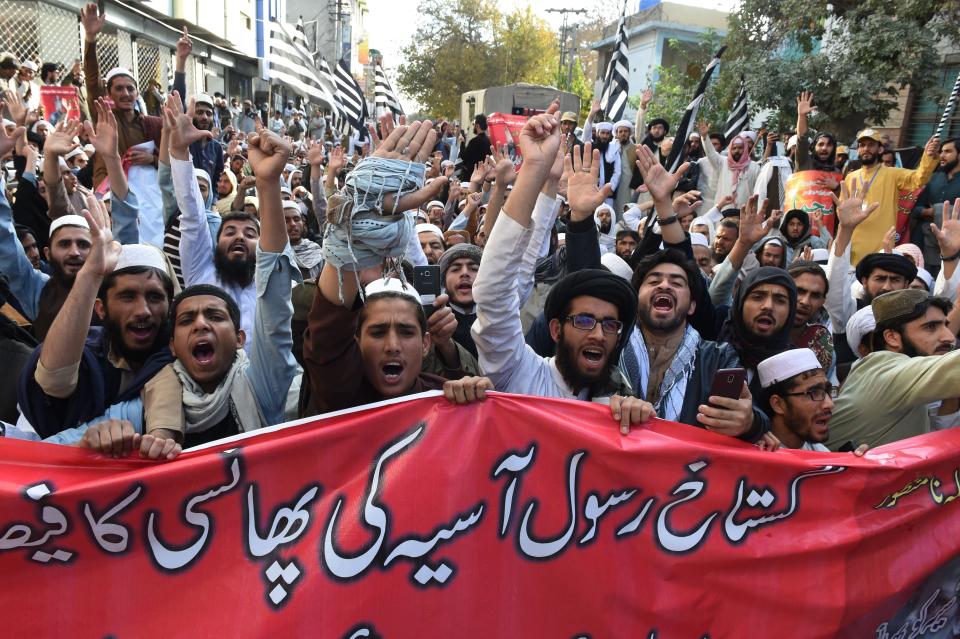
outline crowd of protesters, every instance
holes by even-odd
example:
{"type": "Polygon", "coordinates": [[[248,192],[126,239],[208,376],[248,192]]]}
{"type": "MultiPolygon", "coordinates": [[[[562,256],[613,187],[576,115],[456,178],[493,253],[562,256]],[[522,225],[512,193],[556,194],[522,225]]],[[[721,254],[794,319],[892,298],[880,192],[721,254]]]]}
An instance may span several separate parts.
{"type": "Polygon", "coordinates": [[[388,113],[365,132],[338,132],[322,111],[304,112],[291,103],[273,113],[218,95],[186,95],[183,69],[192,44],[186,32],[177,44],[174,83],[167,93],[154,82],[144,88],[127,68],[99,69],[96,44],[105,20],[93,3],[81,10],[85,57],[62,77],[59,67],[0,55],[4,118],[0,154],[5,167],[0,203],[0,346],[7,354],[0,394],[0,415],[6,436],[88,447],[107,454],[173,459],[184,448],[297,418],[441,388],[451,402],[479,401],[491,390],[604,403],[623,434],[656,416],[738,438],[761,447],[853,452],[960,424],[960,356],[955,349],[960,320],[954,304],[960,282],[960,186],[957,140],[929,140],[914,168],[905,168],[889,141],[867,127],[845,148],[832,133],[808,129],[814,95],[798,95],[795,131],[744,131],[728,140],[704,123],[687,140],[670,138],[670,122],[645,117],[654,94],[644,91],[635,120],[606,121],[597,103],[581,127],[576,113],[559,113],[557,103],[528,120],[517,140],[522,164],[505,148],[492,147],[485,116],[476,116],[470,136],[453,123],[398,122],[388,113]],[[791,173],[814,170],[832,206],[810,210],[793,207],[783,190],[791,173]],[[76,85],[83,101],[80,120],[39,111],[39,86],[64,82],[76,85]],[[682,144],[683,164],[673,173],[664,166],[673,146],[682,144]],[[439,291],[417,288],[421,272],[439,277],[439,291]]]}

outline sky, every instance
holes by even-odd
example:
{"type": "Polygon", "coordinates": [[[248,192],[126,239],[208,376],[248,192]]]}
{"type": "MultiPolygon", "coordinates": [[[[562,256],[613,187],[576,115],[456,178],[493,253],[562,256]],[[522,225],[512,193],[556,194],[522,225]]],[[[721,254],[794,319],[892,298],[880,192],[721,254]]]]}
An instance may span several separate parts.
{"type": "MultiPolygon", "coordinates": [[[[416,30],[419,17],[418,8],[419,0],[367,0],[368,12],[365,18],[365,27],[369,37],[370,48],[379,50],[384,56],[384,66],[395,90],[399,91],[395,78],[397,68],[403,61],[401,51],[408,43],[412,35],[416,30]]],[[[498,0],[498,5],[505,12],[531,4],[537,14],[558,30],[563,19],[560,14],[544,12],[545,8],[567,8],[572,9],[589,8],[592,3],[574,0],[561,1],[553,3],[524,0],[498,0]]],[[[736,0],[669,0],[675,3],[708,8],[718,8],[730,10],[736,0]]],[[[416,101],[401,93],[400,98],[406,111],[413,112],[417,106],[416,101]]],[[[639,0],[629,0],[628,11],[639,4],[639,0]]]]}

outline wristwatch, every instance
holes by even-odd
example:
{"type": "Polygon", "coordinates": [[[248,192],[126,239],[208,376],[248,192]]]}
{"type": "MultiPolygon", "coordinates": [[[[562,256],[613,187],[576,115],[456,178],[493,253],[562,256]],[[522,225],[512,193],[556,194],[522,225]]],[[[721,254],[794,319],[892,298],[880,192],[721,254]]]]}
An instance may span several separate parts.
{"type": "Polygon", "coordinates": [[[667,218],[659,219],[659,217],[657,221],[661,227],[673,224],[673,223],[677,223],[679,219],[677,215],[674,215],[667,218]]]}

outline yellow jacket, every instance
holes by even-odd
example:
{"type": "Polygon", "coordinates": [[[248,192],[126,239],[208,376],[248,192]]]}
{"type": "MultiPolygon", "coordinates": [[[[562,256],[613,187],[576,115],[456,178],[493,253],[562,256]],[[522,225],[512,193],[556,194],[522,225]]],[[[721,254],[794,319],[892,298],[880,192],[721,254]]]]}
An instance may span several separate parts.
{"type": "Polygon", "coordinates": [[[879,202],[880,207],[855,229],[852,240],[851,262],[854,266],[866,255],[880,250],[883,237],[890,228],[896,224],[897,216],[897,204],[900,191],[912,191],[921,188],[927,184],[938,165],[938,159],[923,153],[918,167],[913,170],[884,166],[879,164],[869,167],[864,167],[850,173],[845,179],[846,186],[852,194],[856,188],[860,191],[859,196],[868,204],[879,202]],[[869,184],[869,189],[863,194],[869,184]]]}

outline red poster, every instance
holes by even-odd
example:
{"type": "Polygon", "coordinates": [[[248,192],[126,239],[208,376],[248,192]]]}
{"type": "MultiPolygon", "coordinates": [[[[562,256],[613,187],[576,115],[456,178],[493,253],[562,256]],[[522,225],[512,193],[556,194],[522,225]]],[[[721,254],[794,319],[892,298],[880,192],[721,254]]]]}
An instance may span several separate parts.
{"type": "Polygon", "coordinates": [[[483,403],[457,408],[436,395],[304,422],[226,441],[166,463],[101,458],[77,448],[0,439],[0,567],[5,637],[350,637],[715,638],[950,637],[958,623],[960,527],[960,430],[938,432],[873,450],[865,457],[795,451],[764,452],[742,442],[688,426],[659,421],[622,438],[603,405],[497,394],[483,403]]]}
{"type": "Polygon", "coordinates": [[[498,148],[502,145],[506,145],[508,154],[518,170],[522,163],[522,156],[518,141],[524,125],[529,120],[529,116],[496,113],[492,113],[487,118],[488,134],[493,145],[498,148]]]}
{"type": "MultiPolygon", "coordinates": [[[[811,214],[817,213],[822,214],[825,226],[833,232],[835,228],[835,209],[832,197],[833,192],[819,182],[824,179],[831,178],[839,183],[843,180],[842,174],[816,170],[807,170],[793,173],[787,180],[784,201],[784,212],[795,209],[799,209],[811,214]]],[[[811,224],[811,233],[819,236],[819,230],[816,225],[811,224]]]]}
{"type": "Polygon", "coordinates": [[[40,91],[40,98],[45,119],[54,124],[63,118],[79,120],[81,116],[81,112],[77,87],[73,86],[41,86],[40,91]]]}

